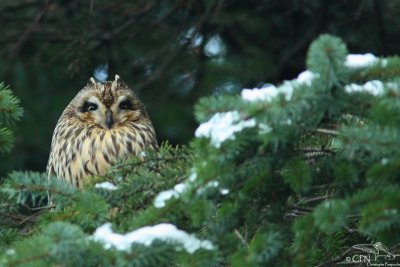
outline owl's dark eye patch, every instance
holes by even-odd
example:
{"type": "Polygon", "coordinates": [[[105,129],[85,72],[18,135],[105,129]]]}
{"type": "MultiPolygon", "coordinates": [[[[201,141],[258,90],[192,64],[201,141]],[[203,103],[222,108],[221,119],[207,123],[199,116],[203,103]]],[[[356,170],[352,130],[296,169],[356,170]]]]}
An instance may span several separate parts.
{"type": "Polygon", "coordinates": [[[90,102],[85,101],[81,109],[82,112],[88,112],[97,110],[98,107],[97,104],[90,102]]]}
{"type": "Polygon", "coordinates": [[[121,102],[120,101],[119,107],[120,109],[125,110],[133,110],[133,105],[131,101],[129,100],[125,100],[121,102]]]}

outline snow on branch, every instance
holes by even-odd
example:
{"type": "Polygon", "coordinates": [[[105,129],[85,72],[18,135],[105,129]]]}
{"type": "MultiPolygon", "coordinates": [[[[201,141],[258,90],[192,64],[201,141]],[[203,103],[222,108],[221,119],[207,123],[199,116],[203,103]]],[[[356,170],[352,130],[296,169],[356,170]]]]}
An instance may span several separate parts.
{"type": "Polygon", "coordinates": [[[261,100],[264,101],[270,102],[278,95],[278,91],[276,87],[273,85],[268,85],[266,86],[261,88],[247,89],[243,89],[241,93],[242,98],[247,101],[252,102],[261,100]]]}
{"type": "Polygon", "coordinates": [[[107,223],[97,228],[93,235],[94,240],[103,244],[106,249],[113,247],[122,251],[129,251],[133,243],[138,243],[149,247],[155,240],[174,242],[181,244],[186,251],[191,254],[200,249],[212,250],[214,247],[210,241],[206,240],[199,240],[193,235],[181,230],[177,229],[175,225],[163,223],[157,225],[144,227],[125,234],[114,233],[111,227],[111,223],[107,223]]]}
{"type": "Polygon", "coordinates": [[[179,183],[172,189],[160,192],[156,197],[154,201],[154,206],[157,208],[161,208],[165,207],[166,203],[166,201],[172,198],[179,198],[180,194],[181,194],[187,190],[187,184],[181,183],[179,183]]]}
{"type": "MultiPolygon", "coordinates": [[[[215,148],[220,148],[223,142],[227,140],[235,140],[235,133],[242,131],[243,129],[257,126],[257,121],[254,119],[241,120],[239,111],[228,111],[230,112],[216,113],[207,121],[203,123],[196,129],[195,134],[196,137],[205,137],[211,139],[211,143],[215,148]]],[[[261,101],[271,102],[281,93],[287,101],[291,100],[294,91],[297,86],[305,85],[310,86],[313,80],[320,75],[307,70],[299,74],[297,78],[290,81],[286,81],[281,85],[277,87],[269,84],[262,88],[246,89],[242,89],[241,96],[244,101],[252,102],[261,101]]],[[[260,134],[264,134],[268,133],[272,130],[270,126],[264,123],[258,125],[260,129],[260,134]]],[[[169,198],[175,195],[174,191],[168,193],[169,198]]]]}
{"type": "Polygon", "coordinates": [[[368,54],[351,54],[347,55],[345,63],[345,66],[353,68],[367,67],[374,64],[379,60],[377,57],[370,53],[366,53],[368,54]]]}
{"type": "MultiPolygon", "coordinates": [[[[153,203],[156,208],[161,208],[165,207],[166,203],[169,199],[174,198],[179,199],[180,196],[191,188],[194,188],[194,183],[196,183],[197,177],[197,173],[193,170],[191,174],[185,183],[180,183],[175,185],[173,189],[163,191],[159,193],[155,198],[153,203]]],[[[221,195],[226,195],[229,193],[229,189],[225,188],[219,188],[219,181],[211,181],[203,186],[198,186],[196,194],[201,195],[211,188],[217,188],[221,195]]]]}
{"type": "Polygon", "coordinates": [[[246,128],[250,128],[256,126],[256,121],[253,119],[245,120],[241,120],[239,111],[228,111],[230,112],[218,113],[214,114],[209,121],[203,123],[196,129],[195,134],[196,137],[206,137],[211,139],[211,144],[217,148],[219,148],[224,141],[229,140],[235,140],[235,133],[241,131],[246,128]]]}
{"type": "Polygon", "coordinates": [[[382,81],[377,80],[373,80],[361,85],[360,85],[353,83],[345,86],[344,88],[347,93],[364,92],[372,95],[377,96],[383,95],[385,91],[385,87],[382,81]]]}
{"type": "Polygon", "coordinates": [[[196,195],[201,195],[205,193],[208,189],[213,188],[217,188],[219,191],[221,195],[226,195],[230,193],[229,189],[225,188],[219,188],[220,186],[219,182],[214,180],[209,182],[204,186],[199,188],[196,193],[198,194],[196,195]]]}
{"type": "Polygon", "coordinates": [[[116,190],[118,187],[115,185],[107,181],[106,182],[98,183],[95,184],[95,188],[98,188],[106,190],[116,190]]]}
{"type": "Polygon", "coordinates": [[[306,70],[302,72],[301,72],[295,80],[292,81],[299,83],[297,84],[305,84],[309,86],[310,86],[312,82],[315,78],[319,77],[319,74],[311,72],[312,71],[306,70]]]}
{"type": "MultiPolygon", "coordinates": [[[[230,112],[216,113],[208,121],[203,123],[196,129],[195,134],[196,137],[205,137],[211,139],[211,144],[217,148],[220,148],[222,143],[227,140],[235,140],[235,132],[239,132],[246,128],[256,127],[257,123],[255,119],[241,120],[239,111],[228,111],[230,112]]],[[[241,93],[242,99],[249,102],[262,101],[270,102],[280,94],[284,95],[286,100],[290,101],[296,86],[302,85],[304,84],[309,86],[318,75],[308,70],[306,70],[298,75],[296,79],[289,81],[285,81],[281,86],[277,87],[273,85],[267,85],[261,88],[247,89],[243,89],[241,93]]],[[[259,126],[263,133],[267,133],[271,131],[271,129],[269,125],[264,124],[259,126]]]]}
{"type": "Polygon", "coordinates": [[[158,194],[155,198],[153,203],[156,208],[161,208],[165,207],[166,203],[169,199],[174,198],[179,199],[180,195],[187,191],[191,186],[193,182],[195,182],[197,178],[197,174],[195,170],[192,170],[192,172],[188,179],[185,183],[180,183],[175,185],[173,189],[163,191],[159,193],[158,194]]]}
{"type": "Polygon", "coordinates": [[[280,86],[276,87],[273,85],[268,84],[261,88],[247,89],[243,89],[241,93],[241,97],[246,101],[253,102],[258,101],[262,101],[271,102],[274,98],[280,94],[284,95],[286,100],[289,101],[291,100],[295,86],[302,85],[304,84],[310,86],[313,80],[319,76],[319,75],[308,70],[307,70],[300,73],[297,78],[290,81],[286,81],[280,86]]]}

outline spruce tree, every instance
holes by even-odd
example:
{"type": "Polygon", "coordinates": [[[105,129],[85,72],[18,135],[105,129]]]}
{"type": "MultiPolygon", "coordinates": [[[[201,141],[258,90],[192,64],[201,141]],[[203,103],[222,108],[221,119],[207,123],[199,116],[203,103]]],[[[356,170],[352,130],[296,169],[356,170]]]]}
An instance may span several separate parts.
{"type": "MultiPolygon", "coordinates": [[[[11,150],[15,139],[11,127],[18,121],[19,121],[23,113],[23,109],[21,108],[19,99],[13,95],[10,87],[1,82],[0,85],[0,152],[2,157],[11,150]]],[[[6,200],[7,195],[0,191],[0,234],[1,238],[0,244],[0,248],[4,249],[7,246],[19,236],[19,233],[11,227],[14,223],[13,219],[9,217],[7,212],[17,207],[11,202],[6,200]]],[[[0,187],[2,182],[0,178],[0,187]]]]}
{"type": "Polygon", "coordinates": [[[165,142],[158,152],[148,151],[142,155],[119,163],[104,177],[94,177],[92,184],[80,191],[56,179],[48,180],[45,174],[26,172],[12,172],[2,186],[2,231],[0,265],[5,266],[292,266],[327,266],[341,263],[362,265],[366,262],[352,262],[357,255],[382,255],[387,257],[375,258],[374,263],[384,262],[395,263],[400,241],[399,209],[400,201],[398,171],[400,157],[397,146],[400,141],[399,92],[400,61],[398,57],[379,58],[370,54],[350,55],[341,39],[330,35],[322,35],[310,45],[307,60],[307,70],[291,81],[285,81],[278,86],[267,85],[259,89],[243,89],[240,95],[217,95],[201,99],[195,107],[195,115],[200,124],[189,147],[173,147],[165,142]],[[55,207],[45,203],[48,191],[54,198],[55,207]]]}

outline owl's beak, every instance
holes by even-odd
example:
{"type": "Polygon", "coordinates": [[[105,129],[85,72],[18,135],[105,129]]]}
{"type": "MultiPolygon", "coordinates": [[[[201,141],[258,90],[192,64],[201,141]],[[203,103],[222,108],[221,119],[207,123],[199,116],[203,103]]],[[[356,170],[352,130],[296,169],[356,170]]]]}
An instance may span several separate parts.
{"type": "Polygon", "coordinates": [[[109,109],[107,109],[106,114],[106,124],[109,129],[111,129],[112,126],[114,122],[113,123],[112,111],[109,109]]]}

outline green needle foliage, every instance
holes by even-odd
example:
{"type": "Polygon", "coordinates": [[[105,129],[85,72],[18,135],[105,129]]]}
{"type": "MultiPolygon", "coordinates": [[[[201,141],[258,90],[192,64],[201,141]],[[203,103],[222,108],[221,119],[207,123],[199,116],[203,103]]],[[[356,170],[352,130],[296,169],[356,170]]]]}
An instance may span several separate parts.
{"type": "Polygon", "coordinates": [[[7,127],[11,126],[21,118],[23,113],[23,109],[21,108],[19,99],[15,97],[9,87],[4,84],[5,83],[0,83],[0,153],[8,152],[13,148],[14,137],[12,131],[7,127]]]}
{"type": "MultiPolygon", "coordinates": [[[[80,191],[56,179],[48,180],[44,174],[28,172],[12,172],[0,189],[0,227],[0,266],[239,266],[332,266],[339,263],[345,263],[348,256],[359,254],[358,245],[380,244],[380,253],[387,247],[391,254],[399,254],[400,236],[400,159],[399,78],[400,61],[398,57],[378,58],[373,62],[355,67],[346,65],[347,47],[338,37],[323,35],[313,42],[308,53],[307,65],[314,75],[308,82],[286,81],[279,87],[275,98],[249,101],[238,95],[214,96],[201,99],[195,107],[195,115],[200,123],[205,123],[225,114],[239,114],[233,134],[216,145],[213,134],[209,136],[198,132],[188,147],[173,147],[165,142],[157,152],[151,151],[115,165],[105,177],[93,177],[93,183],[80,191]],[[128,250],[95,240],[95,230],[106,223],[111,223],[113,231],[122,235],[146,226],[169,223],[212,246],[199,246],[192,252],[182,242],[160,238],[148,243],[133,242],[128,250]],[[371,80],[380,85],[371,90],[361,84],[371,80]],[[111,190],[99,187],[102,182],[112,183],[117,187],[111,190]],[[349,92],[355,82],[362,88],[356,92],[349,92]],[[47,203],[48,193],[52,196],[52,203],[47,203]],[[244,128],[237,127],[240,123],[247,123],[244,128]]],[[[221,129],[225,135],[229,129],[221,129]]]]}

